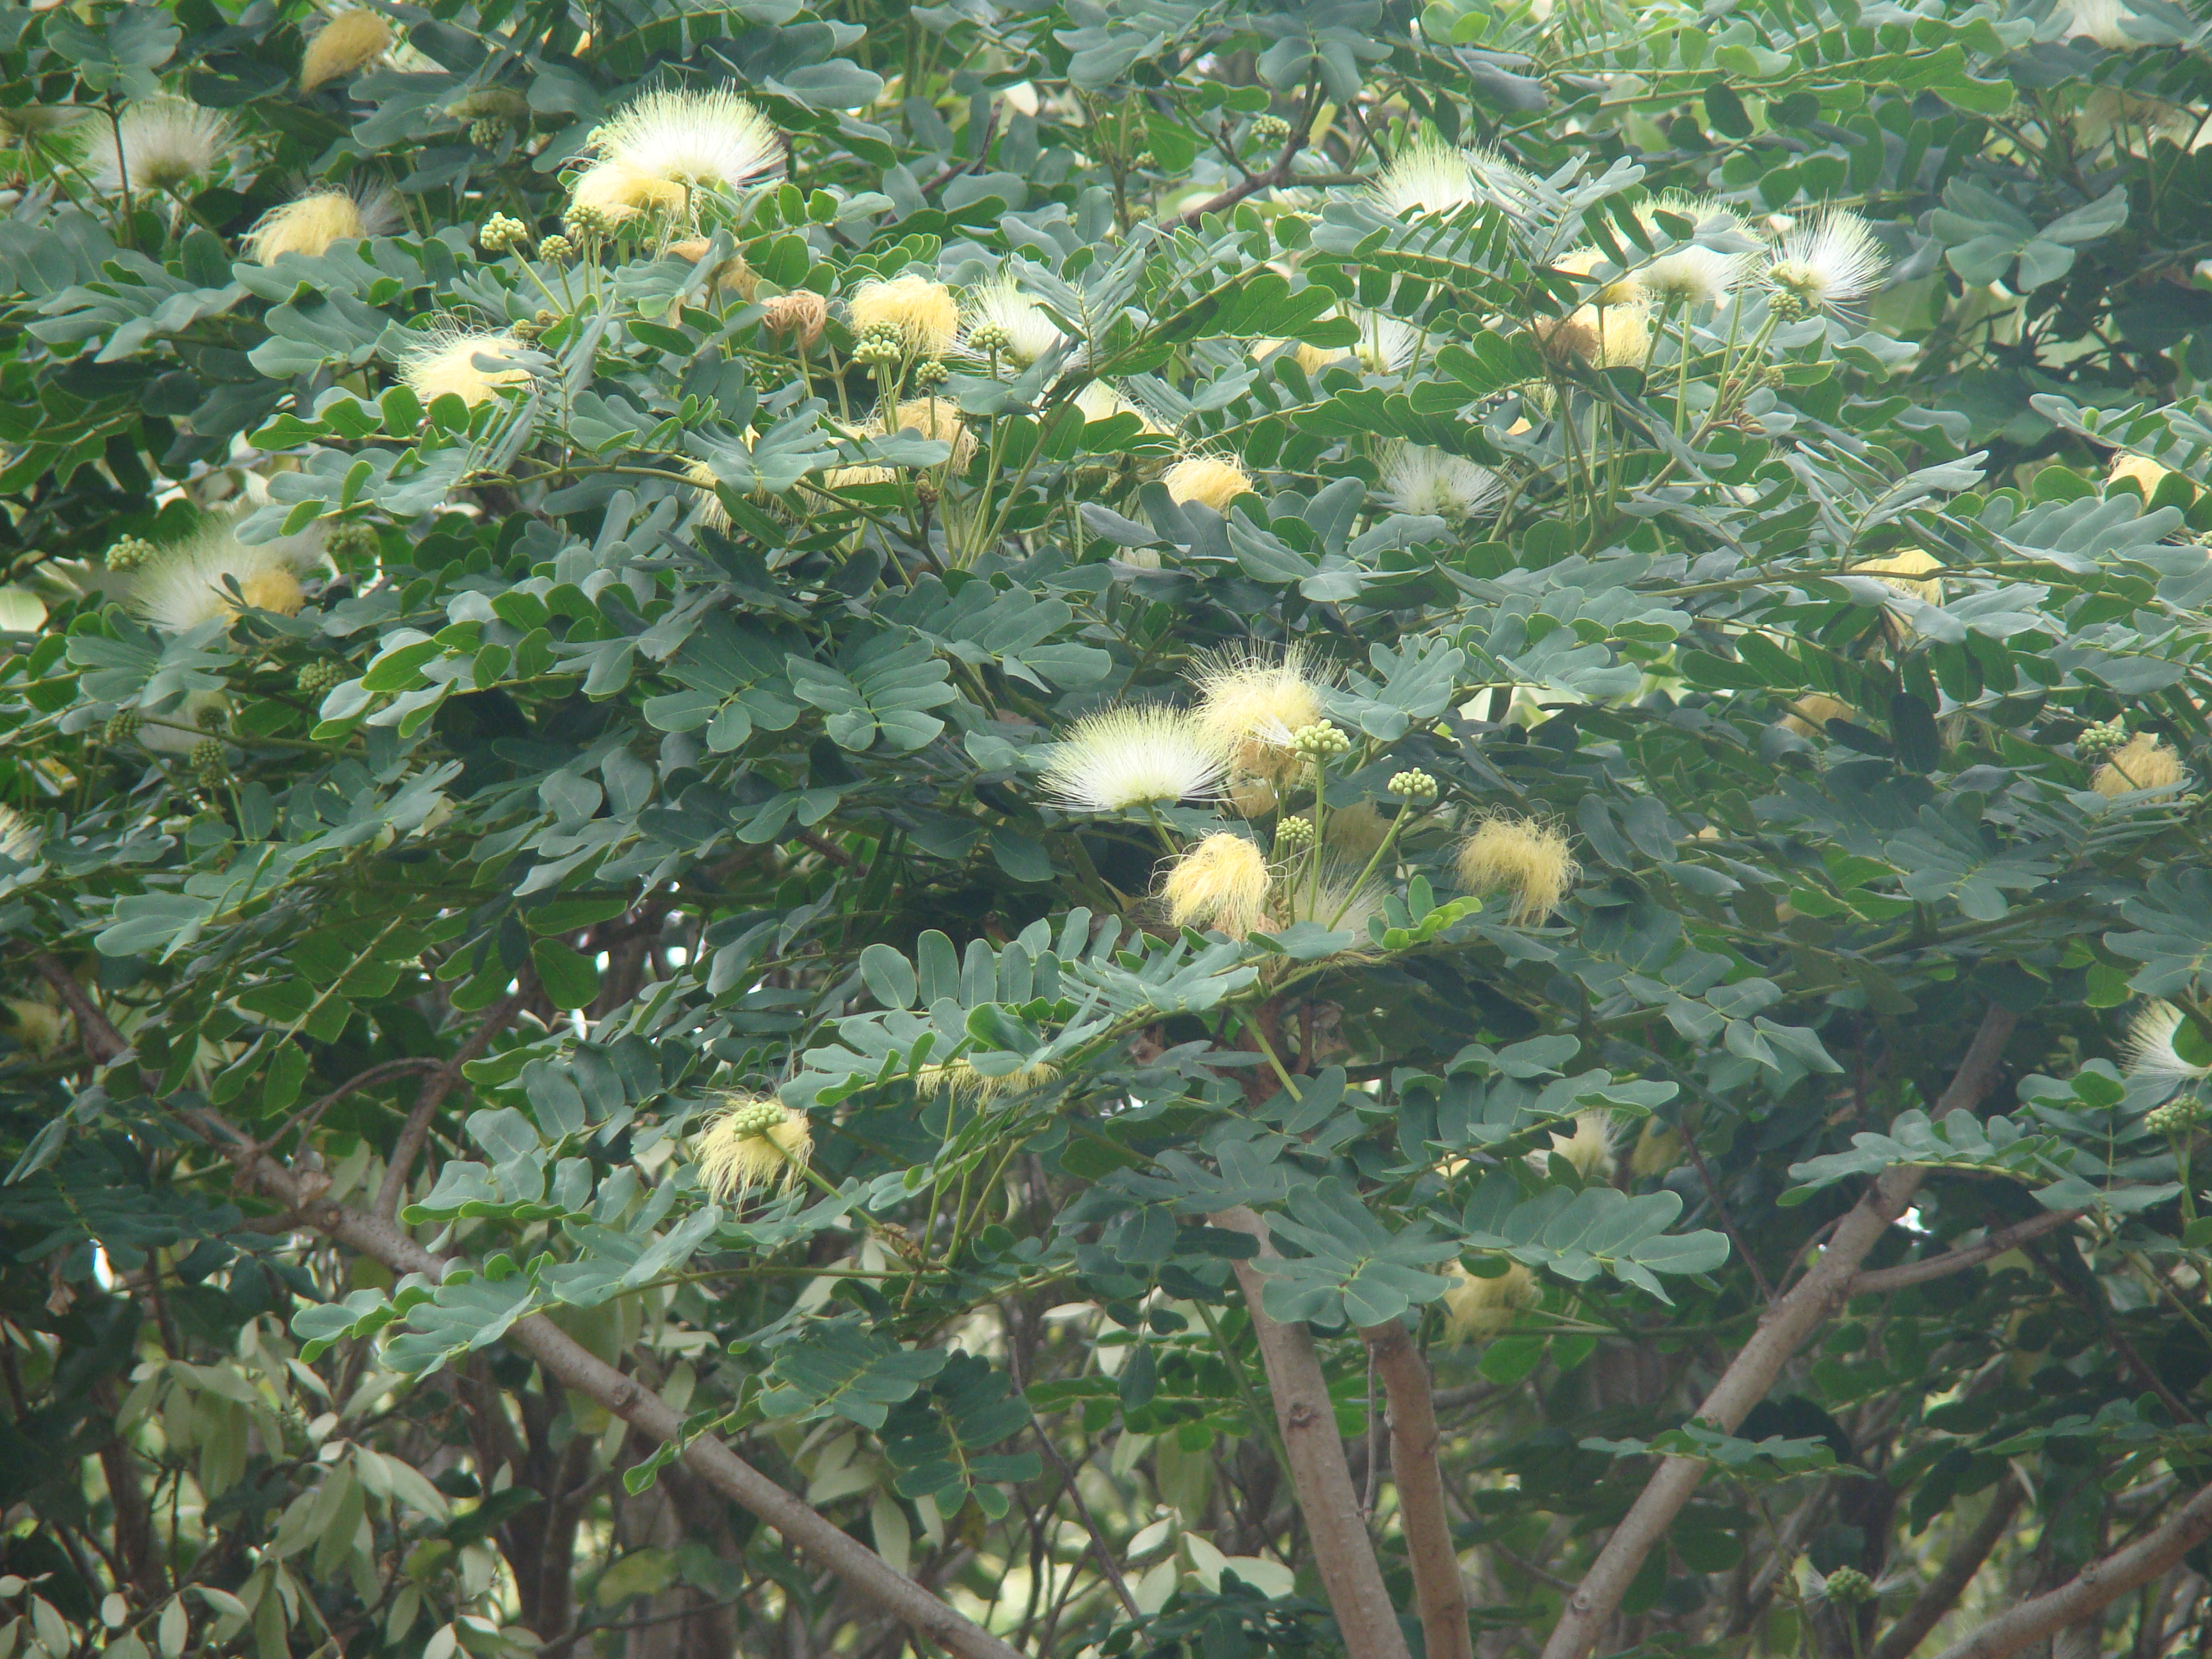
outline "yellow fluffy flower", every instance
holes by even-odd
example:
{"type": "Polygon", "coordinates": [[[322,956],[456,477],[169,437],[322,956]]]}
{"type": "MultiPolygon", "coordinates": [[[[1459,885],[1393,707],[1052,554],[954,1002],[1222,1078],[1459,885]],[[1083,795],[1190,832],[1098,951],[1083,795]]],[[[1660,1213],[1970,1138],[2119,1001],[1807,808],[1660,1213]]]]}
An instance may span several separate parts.
{"type": "Polygon", "coordinates": [[[1457,1263],[1453,1264],[1453,1282],[1443,1297],[1448,1340],[1455,1345],[1493,1337],[1510,1327],[1522,1311],[1537,1304],[1541,1291],[1534,1273],[1518,1262],[1511,1262],[1501,1277],[1486,1279],[1475,1277],[1457,1263]]]}
{"type": "Polygon", "coordinates": [[[503,330],[457,330],[428,335],[408,354],[402,365],[402,379],[424,405],[449,392],[472,406],[491,400],[500,388],[524,385],[531,377],[524,368],[484,367],[477,360],[508,360],[521,350],[521,343],[512,332],[503,330]]]}
{"type": "Polygon", "coordinates": [[[1222,513],[1239,496],[1255,491],[1255,480],[1237,463],[1215,455],[1197,453],[1186,456],[1169,467],[1162,478],[1172,500],[1180,504],[1196,502],[1222,513]]]}
{"type": "MultiPolygon", "coordinates": [[[[1638,273],[1632,271],[1607,277],[1591,297],[1592,304],[1607,308],[1642,307],[1648,298],[1638,273]]],[[[1554,262],[1556,269],[1578,276],[1591,277],[1600,264],[1611,264],[1608,256],[1595,248],[1579,248],[1561,256],[1554,262]]]]}
{"type": "Polygon", "coordinates": [[[772,122],[748,100],[725,88],[700,90],[663,88],[642,94],[591,134],[590,146],[602,165],[611,165],[659,185],[735,192],[757,179],[781,170],[783,160],[783,139],[772,122]]]}
{"type": "Polygon", "coordinates": [[[184,632],[236,611],[240,601],[231,596],[234,585],[247,607],[287,615],[297,613],[305,600],[301,579],[303,549],[293,541],[246,544],[238,538],[235,519],[220,514],[205,520],[198,531],[182,543],[161,550],[133,574],[129,602],[138,615],[164,631],[184,632]]]}
{"type": "Polygon", "coordinates": [[[733,1094],[725,1098],[723,1108],[695,1144],[695,1158],[703,1185],[720,1200],[740,1199],[756,1188],[788,1188],[797,1183],[810,1158],[813,1142],[807,1116],[771,1097],[733,1094]]]}
{"type": "Polygon", "coordinates": [[[18,864],[27,865],[34,861],[41,839],[40,830],[21,813],[10,807],[0,806],[0,854],[18,864]]]}
{"type": "Polygon", "coordinates": [[[1825,693],[1808,693],[1791,705],[1792,713],[1785,715],[1781,724],[1801,736],[1812,737],[1823,732],[1826,722],[1832,720],[1856,721],[1858,712],[1850,705],[1825,693]]]}
{"type": "Polygon", "coordinates": [[[961,322],[959,305],[950,287],[909,270],[891,280],[864,283],[849,301],[848,313],[855,334],[878,326],[896,331],[912,356],[926,359],[940,358],[957,338],[961,322]]]}
{"type": "Polygon", "coordinates": [[[12,998],[4,1000],[4,1007],[17,1045],[42,1062],[53,1057],[69,1040],[70,1018],[65,1011],[45,1000],[12,998]]]}
{"type": "Polygon", "coordinates": [[[1663,1174],[1680,1160],[1685,1143],[1681,1133],[1655,1117],[1646,1118],[1630,1156],[1630,1171],[1635,1178],[1644,1179],[1663,1174]]]}
{"type": "Polygon", "coordinates": [[[577,206],[595,209],[612,222],[619,223],[642,213],[681,216],[689,205],[690,192],[683,183],[641,173],[618,161],[603,161],[590,167],[576,177],[572,185],[572,202],[577,206]]]}
{"type": "Polygon", "coordinates": [[[896,429],[914,432],[923,437],[949,443],[952,451],[951,464],[955,471],[963,470],[976,451],[977,441],[972,429],[963,421],[957,404],[948,398],[925,396],[903,400],[896,406],[896,429]]]}
{"type": "Polygon", "coordinates": [[[1540,1173],[1547,1167],[1549,1158],[1555,1154],[1564,1159],[1584,1181],[1610,1181],[1618,1169],[1614,1139],[1615,1126],[1612,1113],[1592,1110],[1577,1115],[1571,1133],[1552,1133],[1549,1149],[1528,1153],[1528,1162],[1540,1173]]]}
{"type": "Polygon", "coordinates": [[[2099,794],[2110,798],[2137,790],[2164,788],[2182,783],[2188,775],[2178,752],[2148,732],[2139,732],[2093,774],[2092,787],[2099,794]]]}
{"type": "Polygon", "coordinates": [[[362,8],[338,12],[308,40],[302,58],[300,76],[301,89],[307,92],[358,71],[385,52],[393,42],[391,23],[380,14],[362,8]]]}
{"type": "Polygon", "coordinates": [[[243,239],[242,252],[247,259],[266,266],[285,252],[319,257],[338,240],[362,239],[381,232],[392,224],[393,213],[388,191],[364,197],[336,189],[310,191],[264,214],[243,239]]]}
{"type": "Polygon", "coordinates": [[[1940,604],[1943,594],[1941,580],[1912,580],[1927,573],[1942,571],[1942,563],[1921,548],[1909,546],[1880,558],[1865,561],[1854,567],[1855,574],[1874,574],[1893,590],[1920,599],[1930,604],[1940,604]]]}
{"type": "Polygon", "coordinates": [[[1457,851],[1455,867],[1460,884],[1469,891],[1482,893],[1502,890],[1510,896],[1512,919],[1524,925],[1541,921],[1558,908],[1580,871],[1565,834],[1555,827],[1530,819],[1499,816],[1486,819],[1457,851]]]}
{"type": "Polygon", "coordinates": [[[1240,778],[1279,786],[1296,777],[1304,763],[1291,746],[1293,732],[1323,720],[1326,678],[1301,645],[1294,643],[1279,653],[1249,647],[1231,647],[1199,657],[1187,675],[1200,699],[1194,714],[1199,725],[1230,750],[1233,772],[1240,778]]]}
{"type": "Polygon", "coordinates": [[[1036,1061],[994,1076],[980,1072],[965,1058],[924,1066],[915,1075],[916,1089],[923,1094],[949,1094],[957,1099],[981,1101],[1024,1092],[1048,1085],[1059,1077],[1057,1067],[1047,1061],[1036,1061]]]}
{"type": "Polygon", "coordinates": [[[2174,476],[2172,471],[2146,457],[2127,453],[2114,455],[2106,476],[2106,487],[2126,481],[2134,483],[2147,503],[2166,478],[2174,476]]]}
{"type": "Polygon", "coordinates": [[[1178,858],[1163,881],[1160,896],[1166,904],[1170,922],[1176,927],[1212,927],[1231,937],[1240,939],[1263,924],[1272,878],[1265,855],[1255,843],[1238,833],[1222,831],[1207,836],[1178,858]]]}

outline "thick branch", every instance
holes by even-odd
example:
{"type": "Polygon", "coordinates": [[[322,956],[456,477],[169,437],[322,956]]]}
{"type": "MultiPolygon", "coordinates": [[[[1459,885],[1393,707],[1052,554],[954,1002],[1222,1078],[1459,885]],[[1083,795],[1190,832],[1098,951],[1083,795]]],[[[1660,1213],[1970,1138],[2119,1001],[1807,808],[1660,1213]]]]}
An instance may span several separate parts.
{"type": "MultiPolygon", "coordinates": [[[[1836,1227],[1816,1263],[1764,1315],[1758,1328],[1697,1410],[1696,1417],[1729,1433],[1767,1394],[1785,1364],[1808,1336],[1847,1302],[1860,1263],[1909,1204],[1923,1176],[1918,1167],[1890,1166],[1836,1227]]],[[[1665,1457],[1570,1598],[1543,1651],[1543,1659],[1585,1659],[1640,1568],[1702,1480],[1707,1464],[1702,1458],[1665,1457]]],[[[1991,1006],[1934,1115],[1969,1109],[1978,1103],[1995,1080],[2002,1048],[2017,1020],[2009,1011],[1991,1006]]]]}
{"type": "Polygon", "coordinates": [[[2011,1526],[2024,1497],[2024,1489],[2008,1473],[1993,1496],[1988,1510],[1968,1535],[1954,1545],[1943,1565],[1911,1605],[1875,1644],[1869,1659],[1906,1659],[1954,1605],[2011,1526]]]}
{"type": "Polygon", "coordinates": [[[1466,1593],[1451,1536],[1438,1460],[1439,1432],[1435,1414],[1429,1369],[1402,1325],[1394,1322],[1361,1331],[1387,1395],[1391,1439],[1390,1461],[1428,1659],[1473,1659],[1466,1593]]]}
{"type": "Polygon", "coordinates": [[[2085,1211],[2051,1212],[1989,1234],[1982,1243],[1954,1250],[1940,1256],[1857,1274],[1850,1288],[1851,1296],[1887,1292],[1923,1283],[1971,1268],[2081,1218],[2085,1211]]]}
{"type": "Polygon", "coordinates": [[[2191,1550],[2212,1537],[2212,1486],[2198,1492],[2154,1531],[2095,1563],[2060,1588],[2019,1603],[1942,1652],[1938,1659],[2001,1659],[2089,1619],[2121,1595],[2168,1572],[2191,1550]]]}
{"type": "MultiPolygon", "coordinates": [[[[1283,1324],[1268,1316],[1262,1304],[1263,1275],[1254,1261],[1237,1261],[1235,1268],[1261,1352],[1296,1492],[1326,1592],[1351,1659],[1409,1659],[1409,1653],[1361,1516],[1323,1374],[1310,1334],[1303,1323],[1283,1324]]],[[[1257,1240],[1261,1261],[1275,1256],[1265,1220],[1248,1206],[1239,1206],[1212,1216],[1213,1226],[1245,1234],[1257,1240]]]]}

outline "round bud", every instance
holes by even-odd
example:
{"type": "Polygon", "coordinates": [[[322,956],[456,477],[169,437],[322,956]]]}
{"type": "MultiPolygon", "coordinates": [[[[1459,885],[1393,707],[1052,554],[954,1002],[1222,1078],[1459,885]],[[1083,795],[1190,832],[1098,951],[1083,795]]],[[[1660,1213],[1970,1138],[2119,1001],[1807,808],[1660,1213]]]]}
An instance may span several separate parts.
{"type": "Polygon", "coordinates": [[[1274,836],[1274,846],[1278,851],[1291,851],[1310,846],[1314,839],[1314,827],[1310,820],[1302,817],[1291,817],[1282,819],[1277,825],[1274,836]]]}
{"type": "Polygon", "coordinates": [[[899,331],[892,325],[878,324],[863,330],[854,343],[854,356],[860,362],[879,364],[889,364],[899,362],[905,356],[904,340],[899,331]]]}
{"type": "Polygon", "coordinates": [[[918,365],[914,371],[913,379],[915,386],[924,390],[932,390],[945,384],[950,378],[951,373],[942,362],[934,360],[918,365]]]}
{"type": "Polygon", "coordinates": [[[1872,1599],[1875,1593],[1874,1585],[1866,1574],[1856,1568],[1846,1565],[1837,1568],[1826,1580],[1826,1595],[1830,1603],[1839,1606],[1854,1605],[1872,1599]]]}
{"type": "Polygon", "coordinates": [[[1007,330],[1000,323],[987,322],[976,326],[969,331],[969,344],[972,350],[987,356],[1005,351],[1011,346],[1011,337],[1007,330]]]}
{"type": "Polygon", "coordinates": [[[209,735],[196,741],[188,753],[187,763],[204,785],[212,787],[221,784],[228,776],[228,769],[222,738],[209,735]]]}
{"type": "Polygon", "coordinates": [[[300,690],[305,696],[319,699],[345,678],[345,671],[338,663],[325,660],[317,660],[304,665],[298,672],[297,684],[300,690]]]}
{"type": "Polygon", "coordinates": [[[121,538],[108,549],[105,557],[106,568],[117,573],[125,573],[138,568],[153,556],[156,550],[154,544],[143,538],[127,535],[121,538]]]}
{"type": "Polygon", "coordinates": [[[479,230],[478,243],[489,252],[502,252],[514,246],[526,245],[530,239],[527,227],[520,221],[501,212],[494,212],[483,223],[479,230]]]}
{"type": "Polygon", "coordinates": [[[1440,791],[1436,780],[1424,770],[1413,769],[1394,775],[1389,783],[1389,791],[1411,802],[1425,802],[1434,800],[1440,791]]]}
{"type": "Polygon", "coordinates": [[[1291,124],[1285,118],[1270,114],[1263,114],[1252,118],[1248,130],[1250,137],[1256,143],[1265,144],[1279,144],[1290,136],[1291,124]]]}
{"type": "Polygon", "coordinates": [[[591,204],[571,202],[562,215],[564,227],[573,237],[605,236],[613,228],[614,221],[604,209],[591,204]]]}
{"type": "Polygon", "coordinates": [[[2193,1097],[2183,1096],[2154,1109],[2143,1116],[2142,1127],[2154,1133],[2179,1134],[2189,1132],[2203,1115],[2203,1104],[2193,1097]]]}
{"type": "Polygon", "coordinates": [[[486,117],[472,121],[467,131],[470,142],[480,148],[488,149],[495,148],[507,131],[506,123],[494,118],[486,117]]]}
{"type": "Polygon", "coordinates": [[[2090,725],[2076,737],[2075,742],[2077,756],[2085,761],[2099,759],[2126,745],[2130,734],[2124,717],[2117,716],[2108,722],[2090,725]]]}
{"type": "Polygon", "coordinates": [[[218,705],[211,704],[198,709],[195,716],[195,725],[202,732],[211,733],[221,732],[227,723],[226,710],[218,705]]]}
{"type": "Polygon", "coordinates": [[[103,729],[103,740],[109,744],[123,744],[134,737],[141,724],[141,715],[137,708],[125,708],[118,710],[108,717],[103,729]]]}
{"type": "Polygon", "coordinates": [[[380,550],[380,537],[372,526],[357,520],[346,522],[332,528],[325,542],[325,551],[335,560],[374,557],[380,550]]]}
{"type": "Polygon", "coordinates": [[[747,1138],[765,1136],[784,1121],[784,1109],[779,1103],[770,1101],[757,1101],[739,1108],[732,1113],[728,1120],[729,1127],[735,1135],[747,1138]]]}
{"type": "Polygon", "coordinates": [[[1352,745],[1350,738],[1337,727],[1327,722],[1320,722],[1300,728],[1291,735],[1291,746],[1296,752],[1310,760],[1322,762],[1347,753],[1352,745]]]}
{"type": "Polygon", "coordinates": [[[556,233],[544,238],[539,245],[540,256],[546,260],[555,263],[562,263],[574,257],[576,250],[573,242],[564,234],[556,233]]]}

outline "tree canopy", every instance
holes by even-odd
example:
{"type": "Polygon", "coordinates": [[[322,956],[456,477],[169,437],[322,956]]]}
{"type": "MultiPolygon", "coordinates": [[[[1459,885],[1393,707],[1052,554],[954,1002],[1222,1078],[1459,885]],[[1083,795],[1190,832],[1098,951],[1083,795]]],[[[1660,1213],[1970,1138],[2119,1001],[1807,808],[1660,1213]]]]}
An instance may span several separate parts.
{"type": "Polygon", "coordinates": [[[2212,23],[2170,0],[41,0],[0,16],[0,1659],[1986,1659],[2200,1653],[2212,1639],[2212,1194],[2194,1184],[2212,1057],[2212,23]]]}

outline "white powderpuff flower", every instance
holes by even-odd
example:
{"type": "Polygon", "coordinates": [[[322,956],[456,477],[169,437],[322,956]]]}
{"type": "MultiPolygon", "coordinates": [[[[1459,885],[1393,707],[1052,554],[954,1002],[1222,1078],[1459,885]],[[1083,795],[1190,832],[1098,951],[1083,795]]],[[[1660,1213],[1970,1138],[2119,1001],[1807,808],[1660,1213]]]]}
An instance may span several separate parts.
{"type": "Polygon", "coordinates": [[[1164,472],[1162,481],[1173,501],[1180,505],[1195,502],[1223,514],[1239,496],[1256,491],[1256,482],[1238,463],[1223,455],[1195,452],[1177,460],[1164,472]]]}
{"type": "MultiPolygon", "coordinates": [[[[1654,301],[1692,307],[1722,304],[1749,275],[1754,256],[1747,253],[1729,253],[1692,241],[1650,261],[1637,273],[1644,290],[1654,301]]],[[[1702,201],[1684,192],[1669,191],[1649,207],[1638,210],[1638,217],[1656,233],[1656,212],[1692,221],[1699,237],[1750,234],[1741,218],[1715,203],[1702,201]]]]}
{"type": "Polygon", "coordinates": [[[1407,144],[1370,185],[1370,199],[1385,215],[1401,219],[1425,214],[1450,215],[1475,202],[1490,201],[1513,206],[1534,184],[1523,171],[1487,149],[1455,148],[1433,138],[1407,144]]]}
{"type": "Polygon", "coordinates": [[[703,91],[661,88],[643,94],[593,131],[588,143],[595,156],[641,178],[695,188],[733,191],[782,167],[783,138],[772,122],[749,101],[724,88],[703,91]]]}
{"type": "Polygon", "coordinates": [[[2179,1055],[2173,1041],[2185,1017],[2179,1008],[2162,1000],[2147,1002],[2131,1019],[2123,1046],[2125,1069],[2130,1076],[2149,1078],[2175,1085],[2198,1080],[2212,1075],[2212,1066],[2193,1064],[2179,1055]]]}
{"type": "Polygon", "coordinates": [[[2063,40],[2084,38],[2107,50],[2130,52],[2144,44],[2125,30],[2124,24],[2137,21],[2137,14],[2119,0],[2063,0],[2059,12],[2070,19],[2063,40]]]}
{"type": "Polygon", "coordinates": [[[1353,313],[1352,319],[1360,332],[1352,352],[1362,368],[1371,374],[1399,374],[1413,363],[1425,337],[1422,329],[1387,313],[1364,310],[1353,313]]]}
{"type": "Polygon", "coordinates": [[[432,331],[408,351],[401,364],[402,379],[426,407],[441,395],[452,394],[472,407],[492,399],[500,388],[522,385],[532,378],[526,368],[502,366],[522,350],[521,342],[511,332],[504,330],[471,330],[448,326],[432,331]]]}
{"type": "Polygon", "coordinates": [[[813,1150],[808,1116],[771,1097],[732,1094],[694,1146],[695,1161],[703,1186],[719,1200],[741,1200],[754,1189],[779,1190],[798,1184],[813,1150]]]}
{"type": "Polygon", "coordinates": [[[178,97],[161,96],[130,105],[111,128],[104,123],[94,132],[89,169],[102,191],[167,190],[211,174],[232,149],[235,132],[228,117],[178,97]]]}
{"type": "Polygon", "coordinates": [[[1786,231],[1778,254],[1764,273],[1769,287],[1790,294],[1810,309],[1832,311],[1865,297],[1877,288],[1887,267],[1887,256],[1867,221],[1847,210],[1831,207],[1786,231]]]}
{"type": "Polygon", "coordinates": [[[1018,368],[1026,368],[1068,343],[1067,338],[1034,300],[1022,292],[1014,280],[1009,276],[975,289],[967,297],[963,310],[963,346],[967,355],[981,361],[990,358],[992,333],[983,333],[984,345],[975,343],[980,331],[996,331],[996,356],[1018,368]]]}
{"type": "Polygon", "coordinates": [[[204,736],[228,729],[230,704],[219,691],[197,691],[187,694],[175,707],[163,711],[145,714],[133,738],[140,747],[152,752],[187,756],[204,736]]]}
{"type": "Polygon", "coordinates": [[[1085,385],[1072,401],[1088,423],[1103,421],[1121,414],[1133,415],[1139,420],[1145,433],[1164,435],[1168,430],[1152,414],[1113,384],[1096,379],[1085,385]]]}
{"type": "Polygon", "coordinates": [[[1584,1181],[1611,1181],[1617,1170],[1614,1119],[1610,1112],[1593,1111],[1576,1115],[1571,1133],[1552,1133],[1549,1149],[1526,1154],[1528,1163],[1540,1174],[1547,1170],[1551,1156],[1560,1156],[1584,1181]]]}
{"type": "Polygon", "coordinates": [[[1182,711],[1157,705],[1113,708],[1078,720],[1058,742],[1041,779],[1043,793],[1053,804],[1070,811],[1115,811],[1209,796],[1217,792],[1229,762],[1225,746],[1182,711]]]}
{"type": "Polygon", "coordinates": [[[575,177],[571,185],[572,201],[574,206],[594,210],[617,225],[642,212],[681,215],[690,204],[690,191],[681,182],[643,173],[617,161],[606,161],[592,166],[575,177]]]}
{"type": "Polygon", "coordinates": [[[1429,447],[1399,442],[1387,453],[1381,469],[1382,497],[1394,511],[1413,515],[1434,516],[1456,522],[1493,510],[1504,495],[1504,486],[1495,472],[1466,459],[1429,447]]]}
{"type": "Polygon", "coordinates": [[[29,865],[35,861],[41,838],[40,829],[13,808],[0,805],[0,855],[19,865],[29,865]]]}
{"type": "Polygon", "coordinates": [[[252,262],[265,265],[288,252],[318,257],[339,240],[359,240],[384,233],[398,222],[396,200],[389,190],[380,187],[360,191],[319,190],[307,192],[265,213],[243,239],[242,253],[252,262]]]}
{"type": "Polygon", "coordinates": [[[1488,1340],[1510,1328],[1522,1310],[1535,1305],[1540,1298],[1540,1286],[1532,1271],[1518,1262],[1509,1262],[1503,1276],[1478,1279],[1456,1261],[1450,1265],[1451,1283],[1443,1297],[1447,1340],[1455,1346],[1473,1340],[1488,1340]]]}
{"type": "Polygon", "coordinates": [[[302,537],[250,544],[239,539],[236,518],[224,516],[210,518],[186,541],[158,551],[135,572],[129,598],[132,610],[157,629],[179,634],[238,612],[241,605],[284,615],[296,614],[304,601],[301,574],[314,558],[314,543],[302,537]]]}
{"type": "Polygon", "coordinates": [[[1194,720],[1229,754],[1237,779],[1259,779],[1271,785],[1291,782],[1303,775],[1306,763],[1292,744],[1295,732],[1324,720],[1330,672],[1297,641],[1278,652],[1259,646],[1232,646],[1198,657],[1186,676],[1200,697],[1194,720]]]}

